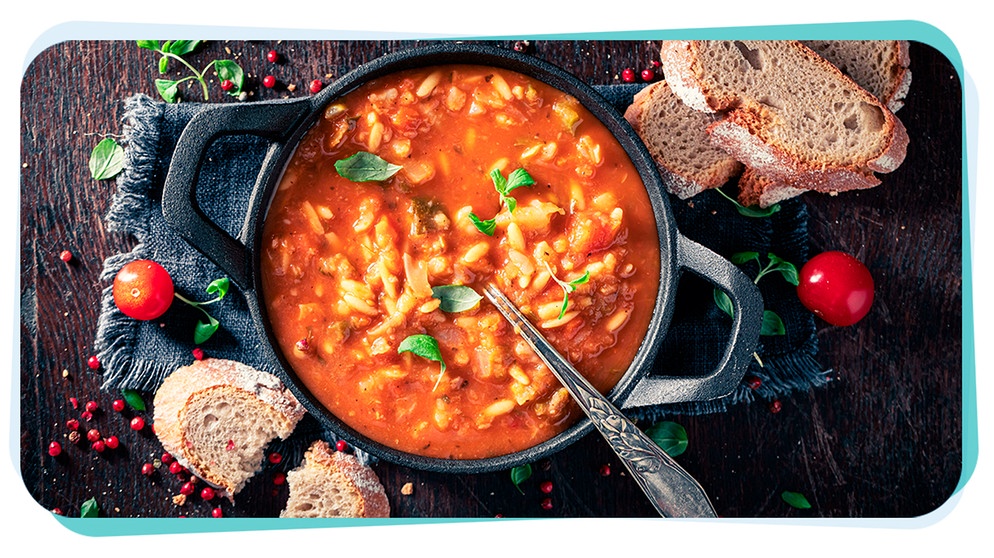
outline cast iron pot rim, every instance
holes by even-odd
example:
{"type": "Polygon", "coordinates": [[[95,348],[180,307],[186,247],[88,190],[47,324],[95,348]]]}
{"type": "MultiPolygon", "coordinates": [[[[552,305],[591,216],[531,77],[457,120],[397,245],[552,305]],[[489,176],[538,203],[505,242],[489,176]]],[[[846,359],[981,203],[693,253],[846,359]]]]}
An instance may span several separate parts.
{"type": "Polygon", "coordinates": [[[251,278],[255,295],[247,297],[256,325],[265,335],[272,360],[278,363],[284,382],[305,407],[322,425],[331,429],[354,447],[391,462],[427,471],[459,473],[480,473],[506,469],[533,462],[559,451],[577,441],[593,429],[590,420],[583,416],[571,427],[538,445],[505,455],[476,459],[454,459],[422,456],[398,450],[371,439],[355,430],[324,407],[297,378],[296,374],[277,343],[264,304],[259,303],[264,295],[261,277],[261,232],[273,195],[293,152],[306,132],[310,130],[329,103],[373,79],[407,69],[438,65],[463,63],[498,67],[523,73],[573,96],[606,126],[628,155],[639,174],[648,195],[656,224],[660,255],[659,285],[649,326],[631,364],[607,396],[617,405],[649,371],[672,317],[674,295],[678,280],[677,239],[678,233],[662,180],[647,149],[627,121],[592,88],[561,68],[533,57],[495,46],[457,43],[442,43],[390,53],[354,69],[310,99],[311,109],[305,120],[299,123],[286,144],[291,147],[266,164],[260,179],[266,181],[250,212],[253,225],[246,245],[251,247],[251,278]]]}

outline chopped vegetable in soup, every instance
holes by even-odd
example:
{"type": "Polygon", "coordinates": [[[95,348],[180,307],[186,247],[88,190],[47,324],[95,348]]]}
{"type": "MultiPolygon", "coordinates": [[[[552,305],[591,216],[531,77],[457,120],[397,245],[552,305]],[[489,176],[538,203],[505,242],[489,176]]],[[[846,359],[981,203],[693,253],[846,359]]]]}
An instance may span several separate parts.
{"type": "Polygon", "coordinates": [[[646,333],[659,283],[659,245],[651,205],[636,169],[609,131],[572,97],[531,78],[504,69],[455,65],[410,70],[372,81],[331,104],[302,141],[284,172],[268,213],[262,240],[263,293],[268,316],[280,347],[302,382],[328,409],[359,432],[387,446],[419,455],[459,459],[490,458],[531,447],[566,429],[581,416],[565,389],[491,304],[479,296],[487,282],[494,282],[598,389],[606,393],[626,372],[646,333]]]}

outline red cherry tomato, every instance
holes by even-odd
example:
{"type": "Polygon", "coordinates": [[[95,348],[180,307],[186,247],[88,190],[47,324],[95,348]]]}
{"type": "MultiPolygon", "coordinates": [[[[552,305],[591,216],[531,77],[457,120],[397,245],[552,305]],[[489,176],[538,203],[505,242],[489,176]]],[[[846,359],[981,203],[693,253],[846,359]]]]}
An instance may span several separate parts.
{"type": "Polygon", "coordinates": [[[837,251],[829,251],[817,255],[809,260],[802,268],[799,274],[798,296],[803,305],[815,314],[832,325],[841,326],[852,325],[864,317],[869,311],[874,298],[874,284],[873,279],[865,265],[850,255],[837,251]]]}
{"type": "Polygon", "coordinates": [[[168,272],[159,264],[150,260],[137,260],[124,265],[114,279],[112,291],[116,306],[127,316],[141,320],[150,320],[158,318],[170,307],[174,297],[174,284],[168,272]]]}

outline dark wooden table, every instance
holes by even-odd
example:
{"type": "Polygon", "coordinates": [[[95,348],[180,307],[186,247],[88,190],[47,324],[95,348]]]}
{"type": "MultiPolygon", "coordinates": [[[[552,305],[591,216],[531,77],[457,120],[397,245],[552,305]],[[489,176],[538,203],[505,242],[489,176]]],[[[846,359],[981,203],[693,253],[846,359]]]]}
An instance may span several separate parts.
{"type": "MultiPolygon", "coordinates": [[[[818,321],[819,361],[834,371],[830,385],[786,399],[776,415],[758,401],[717,415],[676,417],[689,433],[690,446],[678,461],[706,487],[719,514],[728,517],[910,517],[928,513],[946,501],[959,481],[962,465],[962,306],[961,83],[947,59],[928,45],[912,45],[913,84],[905,107],[898,113],[912,138],[905,163],[876,189],[834,197],[808,194],[812,253],[833,248],[848,251],[866,263],[877,281],[876,302],[869,316],[853,327],[837,328],[818,321]],[[813,504],[810,510],[793,509],[780,499],[783,490],[802,492],[813,504]]],[[[163,451],[153,435],[131,432],[125,416],[110,409],[116,395],[100,391],[100,375],[87,368],[95,333],[103,258],[132,248],[134,239],[107,232],[103,222],[115,184],[91,179],[86,165],[92,148],[103,136],[122,132],[123,99],[140,92],[155,96],[156,56],[130,42],[62,42],[42,52],[27,69],[22,86],[20,401],[20,464],[24,484],[40,505],[77,517],[82,502],[96,496],[103,515],[113,517],[209,517],[212,505],[195,498],[181,508],[171,502],[180,485],[168,474],[146,479],[140,465],[163,451]],[[68,443],[64,423],[79,414],[68,398],[97,401],[103,409],[92,422],[105,433],[119,435],[121,448],[101,455],[68,443]],[[51,440],[63,442],[63,455],[53,459],[46,451],[51,440]],[[59,253],[67,248],[76,255],[71,265],[60,262],[59,253]]],[[[383,462],[375,464],[396,517],[618,517],[653,516],[653,510],[599,436],[595,433],[539,464],[519,493],[506,472],[475,475],[426,473],[383,462]],[[542,509],[540,482],[553,482],[551,510],[542,509]],[[400,493],[405,483],[413,483],[412,495],[400,493]],[[603,464],[611,466],[611,476],[598,474],[603,464]]],[[[308,83],[316,78],[328,81],[364,61],[411,43],[230,41],[210,43],[189,58],[199,67],[216,58],[234,58],[249,74],[249,101],[308,95],[308,83]],[[276,75],[280,84],[271,90],[259,85],[267,72],[276,75]],[[278,49],[284,59],[275,66],[264,59],[268,49],[278,49]]],[[[656,42],[540,42],[531,44],[531,51],[594,84],[619,83],[623,66],[646,67],[658,53],[656,42]]],[[[273,517],[285,503],[286,486],[273,483],[271,469],[252,480],[235,505],[220,504],[227,517],[273,517]]],[[[213,82],[211,101],[236,103],[213,82]]]]}

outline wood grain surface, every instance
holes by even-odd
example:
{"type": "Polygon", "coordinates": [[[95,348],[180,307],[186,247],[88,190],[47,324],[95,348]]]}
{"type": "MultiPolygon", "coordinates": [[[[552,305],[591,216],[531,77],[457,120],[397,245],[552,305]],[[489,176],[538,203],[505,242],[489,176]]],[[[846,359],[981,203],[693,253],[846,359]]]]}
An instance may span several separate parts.
{"type": "MultiPolygon", "coordinates": [[[[853,327],[837,328],[818,321],[819,361],[834,371],[832,383],[784,400],[777,414],[758,401],[717,415],[676,417],[689,433],[689,449],[677,459],[707,489],[721,517],[912,517],[928,513],[944,503],[959,482],[962,468],[963,278],[962,121],[961,82],[947,59],[929,46],[913,42],[911,56],[914,80],[905,106],[898,114],[911,135],[906,162],[875,189],[832,196],[807,194],[812,253],[835,248],[850,252],[867,264],[876,279],[876,304],[868,317],[853,327]],[[785,489],[805,494],[812,509],[793,509],[780,498],[785,489]]],[[[100,376],[85,365],[93,351],[103,258],[131,248],[135,239],[105,231],[103,220],[116,187],[112,181],[93,181],[86,166],[91,149],[102,137],[122,132],[123,99],[140,92],[155,96],[156,56],[130,42],[70,41],[45,49],[26,70],[21,88],[20,395],[20,465],[24,485],[41,506],[78,517],[81,504],[92,496],[106,517],[207,517],[219,505],[227,517],[276,517],[287,499],[286,484],[274,484],[274,472],[294,464],[271,466],[251,481],[235,505],[192,498],[182,507],[172,502],[181,484],[163,469],[148,479],[139,470],[163,451],[148,427],[140,434],[128,429],[129,412],[113,412],[110,402],[120,395],[100,391],[100,376]],[[77,417],[88,399],[102,407],[88,426],[121,438],[121,448],[100,454],[67,441],[66,419],[77,417]],[[46,449],[53,439],[63,443],[63,455],[51,458],[46,449]],[[76,255],[68,266],[58,256],[66,248],[76,255]],[[81,409],[73,409],[69,397],[78,398],[81,409]]],[[[533,476],[516,489],[507,471],[466,476],[421,472],[381,461],[373,466],[386,488],[394,517],[651,517],[655,512],[598,435],[590,436],[535,466],[533,476]],[[545,480],[553,481],[550,495],[538,489],[545,480]],[[414,493],[401,494],[408,482],[414,493]],[[540,504],[551,497],[551,510],[540,504]]],[[[216,58],[234,58],[249,74],[249,101],[308,95],[307,84],[315,78],[328,82],[364,61],[417,42],[365,42],[213,41],[188,58],[199,68],[216,58]],[[272,90],[260,86],[261,77],[271,72],[280,82],[272,90]],[[283,54],[278,65],[264,59],[270,48],[283,54]]],[[[618,83],[622,67],[644,68],[659,54],[657,41],[541,41],[530,44],[532,54],[561,66],[592,84],[618,83]]],[[[215,81],[211,86],[212,102],[239,102],[223,94],[215,81]]]]}

